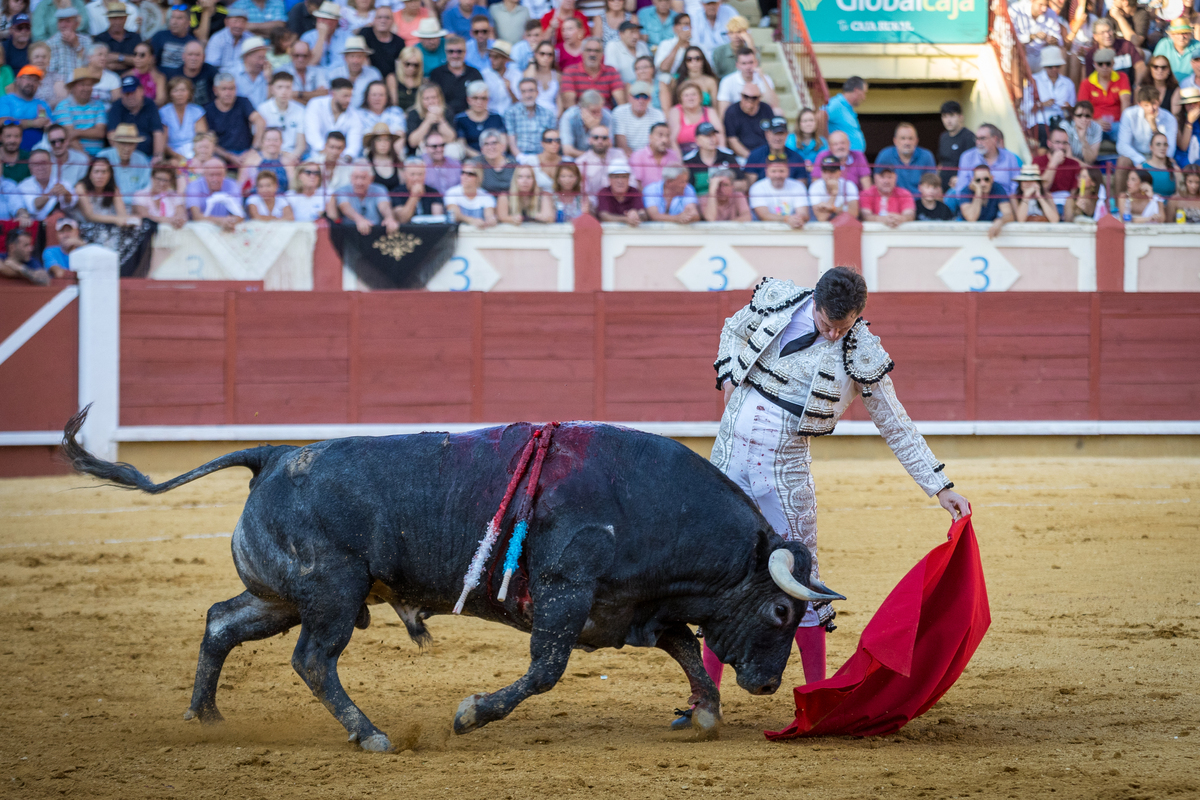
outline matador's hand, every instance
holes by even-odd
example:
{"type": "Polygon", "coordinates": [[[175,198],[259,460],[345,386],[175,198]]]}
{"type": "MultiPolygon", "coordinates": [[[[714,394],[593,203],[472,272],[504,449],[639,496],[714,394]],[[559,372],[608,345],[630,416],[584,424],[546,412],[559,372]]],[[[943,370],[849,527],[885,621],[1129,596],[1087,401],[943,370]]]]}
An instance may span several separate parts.
{"type": "Polygon", "coordinates": [[[937,496],[941,506],[950,512],[953,520],[957,520],[970,513],[968,501],[962,496],[950,489],[949,487],[938,492],[937,496]]]}

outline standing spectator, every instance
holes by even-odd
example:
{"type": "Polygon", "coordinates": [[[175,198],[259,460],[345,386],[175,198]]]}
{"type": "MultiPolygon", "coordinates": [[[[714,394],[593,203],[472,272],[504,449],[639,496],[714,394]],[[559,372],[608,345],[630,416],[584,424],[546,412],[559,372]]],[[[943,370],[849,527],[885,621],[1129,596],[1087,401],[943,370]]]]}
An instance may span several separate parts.
{"type": "Polygon", "coordinates": [[[576,164],[568,162],[560,165],[556,171],[552,190],[557,222],[570,222],[577,218],[591,213],[590,199],[583,187],[580,171],[576,164]]]}
{"type": "Polygon", "coordinates": [[[291,221],[295,219],[294,212],[286,198],[278,195],[280,189],[278,177],[273,171],[267,170],[259,173],[255,181],[256,193],[247,198],[245,202],[247,214],[251,220],[278,220],[291,221]]]}
{"type": "Polygon", "coordinates": [[[10,28],[10,36],[3,40],[4,61],[16,75],[28,62],[28,47],[32,39],[32,33],[29,15],[22,13],[18,13],[12,17],[10,28]]]}
{"type": "Polygon", "coordinates": [[[106,111],[103,103],[92,99],[91,94],[96,82],[95,72],[88,68],[77,68],[66,87],[70,95],[55,107],[53,115],[54,121],[64,127],[70,147],[80,147],[89,155],[94,155],[105,146],[106,120],[106,111]]]}
{"type": "Polygon", "coordinates": [[[489,111],[489,94],[487,86],[483,81],[475,81],[467,86],[467,95],[468,109],[454,117],[455,133],[461,142],[468,157],[478,156],[480,152],[479,138],[483,130],[488,129],[504,130],[504,120],[498,115],[489,111]]]}
{"type": "Polygon", "coordinates": [[[701,216],[696,193],[688,180],[688,170],[681,166],[667,166],[661,170],[662,176],[660,180],[644,185],[643,197],[648,217],[651,221],[662,222],[669,222],[686,225],[699,221],[701,216]]]}
{"type": "Polygon", "coordinates": [[[1157,91],[1151,86],[1142,86],[1137,92],[1137,106],[1131,106],[1122,115],[1117,146],[1118,158],[1116,175],[1114,181],[1114,193],[1120,195],[1125,190],[1125,179],[1133,168],[1143,168],[1150,155],[1150,144],[1154,135],[1161,132],[1166,136],[1168,144],[1166,153],[1175,152],[1178,127],[1176,118],[1160,106],[1157,91]]]}
{"type": "MultiPolygon", "coordinates": [[[[247,34],[247,10],[235,4],[229,8],[225,21],[225,26],[209,38],[206,47],[206,61],[224,73],[235,74],[241,67],[240,49],[244,40],[253,34],[247,34]]],[[[183,13],[186,21],[187,13],[172,10],[172,18],[177,13],[183,13]]],[[[176,26],[172,23],[169,29],[174,34],[176,26]]],[[[305,42],[312,32],[301,38],[305,42]]]]}
{"type": "Polygon", "coordinates": [[[978,127],[975,133],[975,148],[964,152],[960,159],[958,176],[955,188],[955,194],[966,194],[972,184],[975,168],[981,164],[989,167],[988,179],[995,182],[997,188],[1006,196],[1014,193],[1016,177],[1020,168],[1020,161],[1016,155],[1002,146],[1003,134],[997,127],[988,122],[978,127]]]}
{"type": "Polygon", "coordinates": [[[864,189],[871,184],[871,173],[869,165],[865,156],[862,152],[851,149],[849,138],[842,130],[829,133],[829,149],[818,154],[815,163],[821,163],[826,156],[831,155],[838,159],[842,166],[842,178],[852,182],[859,190],[864,189]]]}
{"type": "Polygon", "coordinates": [[[535,176],[539,185],[544,191],[552,191],[554,183],[554,177],[559,166],[564,163],[561,154],[561,135],[557,129],[549,129],[542,133],[542,152],[534,156],[519,156],[517,161],[533,166],[535,170],[535,176]]]}
{"type": "Polygon", "coordinates": [[[492,194],[497,195],[508,190],[517,162],[506,152],[507,140],[503,130],[489,128],[481,132],[479,140],[483,173],[482,188],[492,194]]]}
{"type": "Polygon", "coordinates": [[[345,39],[344,48],[341,61],[326,71],[328,80],[345,79],[351,82],[353,88],[351,106],[358,107],[363,103],[367,87],[373,82],[384,80],[378,69],[367,63],[372,52],[367,46],[364,38],[360,36],[350,36],[345,39]]]}
{"type": "Polygon", "coordinates": [[[161,158],[164,154],[166,137],[158,108],[152,103],[146,101],[143,86],[137,77],[128,74],[122,80],[122,95],[120,103],[114,103],[109,110],[106,123],[110,141],[114,141],[112,132],[123,124],[132,124],[143,139],[137,147],[142,153],[155,159],[161,158]]]}
{"type": "Polygon", "coordinates": [[[519,225],[526,221],[546,223],[555,222],[556,213],[549,193],[541,191],[537,184],[533,168],[527,165],[521,165],[514,170],[508,191],[497,194],[497,216],[500,223],[519,225]]]}
{"type": "Polygon", "coordinates": [[[1035,73],[1041,70],[1041,55],[1044,48],[1051,45],[1062,49],[1065,45],[1063,33],[1067,27],[1059,15],[1049,8],[1048,0],[1020,0],[1009,5],[1009,13],[1018,41],[1024,46],[1027,61],[1031,72],[1035,73]]]}
{"type": "Polygon", "coordinates": [[[115,71],[122,72],[132,63],[133,48],[144,40],[135,30],[127,30],[126,25],[129,17],[124,3],[116,2],[108,5],[105,11],[106,18],[104,28],[93,36],[94,43],[103,43],[110,49],[106,67],[115,71]]]}
{"type": "Polygon", "coordinates": [[[692,27],[690,15],[686,13],[678,13],[673,20],[672,32],[674,36],[660,42],[655,52],[654,61],[657,68],[662,75],[671,75],[677,72],[683,62],[684,55],[687,49],[692,46],[692,27]]]}
{"type": "Polygon", "coordinates": [[[125,73],[125,77],[135,77],[143,87],[145,99],[153,105],[160,106],[168,102],[165,77],[155,64],[152,49],[149,43],[143,42],[134,47],[133,60],[134,67],[125,73]]]}
{"type": "MultiPolygon", "coordinates": [[[[261,37],[267,37],[276,29],[286,27],[286,13],[284,0],[236,0],[229,12],[235,7],[240,11],[245,11],[247,20],[247,30],[251,33],[261,37]]],[[[231,13],[226,12],[227,21],[231,13]]]]}
{"type": "Polygon", "coordinates": [[[629,103],[618,106],[612,113],[613,128],[615,136],[615,145],[628,155],[647,146],[651,127],[666,121],[663,112],[651,106],[652,86],[644,81],[636,81],[629,86],[629,103]]]}
{"type": "Polygon", "coordinates": [[[325,214],[325,194],[321,191],[322,171],[320,165],[311,163],[304,163],[297,171],[297,178],[298,188],[288,192],[285,196],[292,209],[295,221],[313,222],[325,214]]]}
{"type": "Polygon", "coordinates": [[[467,64],[481,71],[488,65],[487,54],[488,49],[495,40],[492,37],[492,27],[490,18],[483,14],[478,14],[472,19],[469,31],[470,35],[466,42],[466,53],[465,60],[467,64]]]}
{"type": "Polygon", "coordinates": [[[719,80],[722,80],[737,69],[736,63],[737,55],[742,49],[747,49],[754,53],[757,59],[758,54],[752,38],[749,32],[749,23],[747,19],[739,15],[731,18],[726,25],[729,41],[715,48],[711,57],[711,64],[719,80]]]}
{"type": "Polygon", "coordinates": [[[521,80],[521,73],[512,62],[509,55],[510,45],[502,40],[496,40],[488,49],[488,65],[480,72],[489,91],[489,110],[502,116],[517,99],[514,92],[521,80]]]}
{"type": "Polygon", "coordinates": [[[1177,80],[1182,81],[1192,74],[1191,60],[1194,53],[1200,52],[1200,43],[1193,39],[1192,27],[1186,17],[1181,16],[1171,22],[1167,29],[1167,37],[1160,41],[1154,49],[1153,56],[1165,56],[1168,60],[1172,70],[1177,80]]]}
{"type": "MultiPolygon", "coordinates": [[[[764,129],[766,143],[750,153],[745,162],[746,171],[758,179],[766,177],[766,168],[770,163],[779,162],[786,164],[789,168],[789,179],[806,182],[809,176],[805,159],[801,154],[786,147],[788,131],[786,118],[779,116],[772,118],[764,129]]],[[[830,139],[840,136],[844,138],[844,134],[837,134],[830,139]]],[[[857,166],[859,162],[849,160],[857,166]]],[[[863,157],[861,163],[866,163],[863,157]]]]}
{"type": "Polygon", "coordinates": [[[235,75],[238,95],[245,98],[255,107],[265,102],[270,95],[269,88],[270,69],[267,63],[268,43],[259,36],[249,36],[244,39],[240,48],[242,67],[235,75]]]}
{"type": "Polygon", "coordinates": [[[872,185],[863,190],[860,196],[860,204],[863,222],[879,222],[891,228],[896,228],[902,223],[912,221],[915,217],[915,203],[912,193],[897,185],[897,175],[895,169],[889,165],[876,168],[875,178],[872,185]]]}
{"type": "Polygon", "coordinates": [[[1023,165],[1018,176],[1018,191],[1012,204],[1015,222],[1046,222],[1057,223],[1061,219],[1055,203],[1046,197],[1043,189],[1041,172],[1035,164],[1023,165]]]}
{"type": "Polygon", "coordinates": [[[537,103],[538,88],[536,79],[525,77],[519,81],[520,101],[512,105],[504,114],[505,127],[509,138],[509,150],[515,154],[536,154],[542,151],[542,134],[547,130],[555,127],[556,119],[552,113],[537,103]]]}
{"type": "Polygon", "coordinates": [[[434,131],[429,134],[424,141],[423,148],[424,152],[423,159],[427,173],[427,183],[437,190],[439,194],[445,195],[452,188],[458,185],[462,166],[459,161],[446,155],[446,139],[441,133],[434,131]]]}
{"type": "Polygon", "coordinates": [[[426,77],[433,70],[446,63],[445,38],[449,33],[433,18],[420,20],[415,36],[421,51],[426,77]]]}
{"type": "MultiPolygon", "coordinates": [[[[162,73],[167,80],[177,77],[185,77],[192,82],[194,90],[194,101],[197,105],[204,106],[211,102],[213,97],[213,81],[218,73],[217,68],[204,60],[204,49],[200,42],[195,40],[187,42],[183,47],[181,66],[176,68],[163,68],[162,73]]],[[[164,46],[163,53],[167,53],[168,49],[164,46]]]]}
{"type": "Polygon", "coordinates": [[[694,42],[703,50],[706,57],[711,60],[713,52],[716,48],[729,42],[729,37],[727,26],[729,21],[738,14],[731,6],[718,0],[702,0],[703,12],[692,21],[694,42]]]}
{"type": "Polygon", "coordinates": [[[563,24],[562,42],[555,48],[557,65],[560,71],[564,71],[569,68],[577,65],[582,62],[585,39],[586,34],[583,24],[574,19],[567,19],[563,24]]]}
{"type": "Polygon", "coordinates": [[[326,96],[329,92],[330,83],[323,69],[312,65],[311,48],[305,41],[298,41],[291,46],[291,71],[294,77],[294,94],[297,101],[306,106],[313,98],[326,96]]]}
{"type": "Polygon", "coordinates": [[[257,113],[263,118],[266,128],[278,128],[282,133],[282,152],[294,154],[297,158],[302,157],[307,147],[305,136],[306,116],[304,106],[292,100],[293,92],[293,76],[284,70],[272,74],[270,87],[271,97],[256,108],[257,113]]]}
{"type": "Polygon", "coordinates": [[[556,46],[563,44],[563,23],[569,19],[575,19],[579,25],[581,35],[585,37],[590,33],[587,17],[576,9],[576,0],[559,0],[557,7],[544,15],[541,19],[541,24],[543,29],[556,46]]]}
{"type": "Polygon", "coordinates": [[[578,104],[567,109],[559,121],[559,128],[562,140],[563,155],[574,159],[589,148],[588,132],[597,125],[603,125],[612,130],[612,118],[610,113],[604,106],[603,97],[597,92],[590,90],[583,93],[578,104]]]}
{"type": "Polygon", "coordinates": [[[393,33],[393,15],[390,6],[380,5],[373,10],[371,26],[363,29],[361,33],[370,54],[370,63],[382,76],[389,89],[389,95],[395,98],[395,88],[393,84],[396,79],[397,63],[405,46],[405,41],[393,33]]]}
{"type": "Polygon", "coordinates": [[[311,62],[326,71],[330,70],[338,63],[350,31],[340,27],[340,14],[341,8],[338,3],[331,0],[325,0],[314,14],[318,25],[315,29],[304,34],[299,40],[308,44],[311,49],[311,62]]]}
{"type": "Polygon", "coordinates": [[[217,225],[226,233],[232,232],[245,215],[241,200],[241,193],[236,182],[226,177],[226,163],[219,158],[212,158],[203,165],[203,175],[189,183],[185,191],[186,205],[190,219],[194,221],[205,221],[217,225]]]}
{"type": "Polygon", "coordinates": [[[0,162],[3,166],[3,178],[19,183],[29,177],[30,173],[28,165],[28,160],[30,152],[22,147],[22,137],[20,125],[10,120],[0,122],[0,162]]]}
{"type": "Polygon", "coordinates": [[[1113,69],[1123,74],[1131,88],[1146,80],[1147,70],[1141,50],[1128,41],[1117,36],[1116,27],[1111,20],[1102,18],[1095,23],[1093,32],[1096,45],[1085,54],[1084,74],[1089,75],[1095,70],[1094,59],[1100,50],[1108,50],[1114,54],[1113,69]]]}
{"type": "Polygon", "coordinates": [[[400,224],[407,224],[417,215],[436,215],[444,218],[445,208],[442,197],[438,190],[426,183],[426,165],[420,157],[410,157],[405,160],[402,174],[403,184],[400,192],[393,199],[393,212],[400,224]]]}
{"type": "Polygon", "coordinates": [[[1095,121],[1100,128],[1103,137],[1115,142],[1119,135],[1119,121],[1131,102],[1131,87],[1125,74],[1114,70],[1115,51],[1109,49],[1100,49],[1093,54],[1095,70],[1081,83],[1077,100],[1089,103],[1094,110],[1095,121]]]}
{"type": "Polygon", "coordinates": [[[317,147],[318,143],[325,142],[329,133],[337,130],[344,136],[346,145],[346,156],[352,159],[358,156],[361,149],[362,135],[360,117],[351,106],[353,95],[353,85],[348,79],[338,78],[331,82],[331,89],[329,95],[316,98],[308,103],[305,110],[305,139],[311,147],[317,147]]]}
{"type": "Polygon", "coordinates": [[[416,103],[406,116],[407,144],[413,150],[417,150],[425,142],[430,134],[435,132],[439,134],[442,142],[449,143],[456,141],[457,134],[452,123],[452,118],[448,115],[441,89],[436,83],[426,83],[419,90],[416,103]]]}
{"type": "Polygon", "coordinates": [[[590,90],[598,92],[602,97],[605,105],[610,108],[626,102],[625,86],[617,70],[603,63],[604,45],[599,39],[589,39],[584,43],[582,63],[566,68],[563,73],[560,87],[563,103],[567,106],[574,105],[578,97],[590,90]]]}
{"type": "Polygon", "coordinates": [[[622,163],[608,166],[608,185],[599,190],[597,200],[598,216],[601,222],[618,222],[637,227],[647,218],[643,196],[639,190],[630,184],[631,173],[628,164],[622,163]]]}
{"type": "MultiPolygon", "coordinates": [[[[190,15],[186,8],[174,5],[168,13],[166,29],[158,31],[149,40],[158,64],[164,70],[178,69],[184,65],[183,56],[185,46],[192,42],[203,45],[190,29],[190,15]]],[[[231,35],[218,32],[208,39],[210,46],[214,39],[227,40],[231,35]]],[[[214,67],[220,67],[220,56],[216,56],[219,44],[211,51],[215,57],[209,60],[213,62],[214,67]]]]}
{"type": "Polygon", "coordinates": [[[758,86],[766,103],[774,109],[779,109],[781,105],[770,77],[760,70],[757,55],[747,48],[738,51],[736,55],[735,70],[722,78],[716,96],[718,112],[723,116],[726,110],[740,101],[742,90],[750,82],[758,86]]]}
{"type": "Polygon", "coordinates": [[[622,150],[612,147],[611,130],[602,124],[592,128],[589,133],[590,149],[575,159],[575,163],[580,170],[584,188],[592,202],[596,202],[599,192],[607,183],[609,165],[620,163],[627,163],[627,158],[622,150]]]}
{"type": "MultiPolygon", "coordinates": [[[[524,37],[519,41],[513,43],[512,58],[523,74],[533,60],[534,52],[542,41],[542,32],[539,20],[531,19],[524,26],[524,37]]],[[[553,44],[550,48],[553,52],[553,44]]]]}
{"type": "Polygon", "coordinates": [[[395,92],[395,104],[402,112],[407,113],[415,106],[418,92],[425,80],[422,48],[415,46],[408,46],[402,50],[396,64],[396,71],[393,77],[395,92]]]}
{"type": "Polygon", "coordinates": [[[1089,101],[1079,101],[1071,112],[1071,118],[1063,122],[1060,127],[1067,135],[1071,154],[1085,164],[1090,166],[1095,163],[1103,136],[1103,129],[1094,119],[1094,107],[1089,101]]]}
{"type": "Polygon", "coordinates": [[[988,239],[995,238],[1006,223],[1012,221],[1014,217],[1009,197],[1010,193],[1002,186],[994,185],[991,169],[985,164],[978,164],[972,169],[970,182],[966,184],[958,197],[960,219],[970,222],[993,222],[988,232],[988,239]]]}
{"type": "Polygon", "coordinates": [[[812,215],[818,222],[830,221],[842,212],[857,220],[859,213],[858,188],[856,182],[842,177],[843,164],[836,156],[826,155],[817,161],[821,169],[820,178],[814,178],[809,186],[808,197],[812,215]]]}
{"type": "Polygon", "coordinates": [[[739,103],[729,106],[724,115],[724,122],[727,146],[740,158],[748,158],[751,152],[766,145],[765,128],[769,128],[774,115],[770,107],[762,102],[762,91],[756,84],[750,83],[743,87],[739,103]]]}
{"type": "Polygon", "coordinates": [[[473,18],[477,16],[485,16],[490,26],[491,18],[484,5],[477,5],[475,0],[448,0],[441,13],[441,23],[451,34],[466,38],[470,33],[473,18]]]}
{"type": "Polygon", "coordinates": [[[695,131],[698,124],[708,123],[716,129],[718,146],[724,145],[724,131],[716,112],[702,105],[703,93],[700,86],[689,81],[680,86],[678,92],[679,103],[671,108],[668,119],[673,147],[682,153],[693,149],[695,141],[695,131]]]}
{"type": "Polygon", "coordinates": [[[70,188],[52,180],[50,154],[44,150],[36,150],[29,157],[28,164],[31,175],[18,184],[18,191],[31,218],[38,221],[45,221],[48,216],[56,210],[66,210],[74,204],[74,198],[70,188]]]}
{"type": "Polygon", "coordinates": [[[396,9],[393,13],[394,31],[397,36],[407,43],[411,43],[419,37],[419,30],[421,23],[428,19],[434,23],[431,28],[427,28],[427,32],[440,30],[436,14],[423,0],[403,0],[403,3],[394,3],[392,7],[396,9]]]}
{"type": "Polygon", "coordinates": [[[533,61],[525,70],[525,77],[532,78],[537,82],[538,90],[538,104],[552,113],[558,118],[562,107],[562,102],[559,94],[560,74],[555,68],[555,48],[548,42],[542,42],[535,47],[533,61]]]}
{"type": "Polygon", "coordinates": [[[1077,188],[1080,174],[1083,166],[1079,161],[1071,157],[1068,133],[1060,127],[1051,131],[1048,139],[1049,153],[1035,157],[1032,162],[1041,172],[1044,193],[1056,204],[1060,218],[1070,222],[1074,217],[1071,201],[1072,192],[1077,188]]]}
{"type": "Polygon", "coordinates": [[[150,186],[151,180],[150,172],[152,160],[138,148],[145,139],[134,125],[127,123],[117,126],[109,136],[112,146],[98,152],[92,161],[103,160],[112,171],[116,187],[127,201],[125,205],[131,205],[133,197],[139,192],[150,186]]]}
{"type": "Polygon", "coordinates": [[[190,80],[182,77],[177,77],[170,80],[167,93],[170,101],[158,110],[165,129],[167,138],[165,156],[185,163],[194,155],[193,142],[197,133],[202,133],[208,130],[204,109],[193,103],[194,90],[190,80]]]}
{"type": "Polygon", "coordinates": [[[247,97],[238,96],[236,80],[232,75],[222,74],[217,76],[214,83],[215,100],[204,108],[205,118],[210,130],[217,135],[216,153],[234,167],[243,167],[242,155],[259,146],[266,124],[247,97]]]}
{"type": "Polygon", "coordinates": [[[466,111],[468,105],[467,94],[467,84],[482,82],[482,77],[478,70],[465,63],[466,47],[464,39],[457,36],[447,36],[446,41],[446,52],[447,62],[427,73],[430,80],[441,88],[448,112],[448,116],[452,118],[466,111]]]}
{"type": "Polygon", "coordinates": [[[659,123],[651,128],[647,146],[632,153],[629,158],[636,184],[644,188],[654,183],[661,182],[664,168],[676,166],[682,167],[682,160],[678,152],[670,147],[670,131],[668,125],[659,123]]]}
{"type": "Polygon", "coordinates": [[[445,192],[445,199],[447,211],[456,222],[463,223],[482,229],[496,225],[494,197],[481,188],[483,171],[477,162],[467,162],[462,167],[460,184],[452,187],[445,192]]]}
{"type": "Polygon", "coordinates": [[[1066,111],[1074,106],[1076,99],[1076,87],[1069,78],[1061,73],[1066,62],[1059,48],[1049,47],[1043,50],[1041,60],[1043,69],[1033,76],[1038,98],[1037,104],[1033,106],[1033,114],[1031,120],[1039,125],[1038,132],[1039,141],[1044,145],[1049,128],[1057,127],[1066,115],[1066,111]]]}
{"type": "Polygon", "coordinates": [[[919,184],[919,198],[915,204],[915,220],[920,221],[952,221],[955,213],[940,199],[943,191],[941,180],[935,172],[926,172],[921,177],[919,184]]]}
{"type": "Polygon", "coordinates": [[[844,132],[849,139],[851,149],[861,152],[866,150],[865,138],[860,125],[856,109],[865,100],[868,90],[868,85],[861,77],[853,76],[844,81],[841,93],[834,97],[825,107],[830,141],[832,141],[834,132],[844,132]]]}
{"type": "Polygon", "coordinates": [[[765,177],[757,181],[749,189],[749,204],[758,220],[763,221],[783,222],[795,230],[803,227],[808,218],[808,191],[802,182],[789,178],[789,171],[785,162],[772,162],[766,166],[765,177]]]}
{"type": "Polygon", "coordinates": [[[527,25],[531,20],[529,9],[517,0],[502,0],[502,2],[489,5],[489,11],[494,25],[497,38],[506,42],[515,47],[524,37],[527,25]]]}
{"type": "Polygon", "coordinates": [[[712,171],[721,168],[737,169],[738,165],[735,157],[732,152],[718,146],[717,141],[717,130],[712,124],[706,122],[697,126],[695,132],[695,148],[684,159],[684,164],[689,170],[690,181],[699,196],[709,193],[709,181],[712,171]]]}
{"type": "Polygon", "coordinates": [[[659,45],[673,36],[673,29],[676,12],[672,10],[671,0],[654,0],[651,4],[641,7],[637,13],[637,17],[649,47],[654,52],[659,45]]]}
{"type": "Polygon", "coordinates": [[[69,146],[69,138],[65,128],[57,123],[47,128],[45,141],[51,156],[51,180],[69,187],[73,186],[84,176],[89,160],[88,155],[69,146]]]}
{"type": "Polygon", "coordinates": [[[936,162],[931,152],[918,146],[918,135],[915,127],[911,123],[903,122],[896,127],[893,138],[893,145],[881,151],[876,158],[876,173],[881,166],[891,166],[896,168],[896,184],[912,195],[917,192],[920,179],[924,173],[936,169],[936,162]]]}
{"type": "Polygon", "coordinates": [[[620,25],[618,38],[605,44],[604,53],[604,63],[617,70],[623,82],[627,84],[633,83],[636,79],[635,65],[638,58],[649,56],[649,50],[645,43],[639,38],[640,26],[635,22],[625,22],[620,25]]]}

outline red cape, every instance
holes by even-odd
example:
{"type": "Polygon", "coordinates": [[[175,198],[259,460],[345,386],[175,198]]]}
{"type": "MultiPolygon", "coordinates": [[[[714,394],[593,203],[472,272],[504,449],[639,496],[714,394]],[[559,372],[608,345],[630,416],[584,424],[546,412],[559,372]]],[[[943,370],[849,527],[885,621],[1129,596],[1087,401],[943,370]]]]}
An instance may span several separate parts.
{"type": "Polygon", "coordinates": [[[795,688],[796,719],[787,729],[764,733],[769,740],[822,735],[872,736],[893,733],[934,705],[960,676],[990,625],[990,612],[976,538],[968,515],[951,526],[947,541],[930,552],[896,586],[864,630],[856,652],[831,678],[795,688]]]}

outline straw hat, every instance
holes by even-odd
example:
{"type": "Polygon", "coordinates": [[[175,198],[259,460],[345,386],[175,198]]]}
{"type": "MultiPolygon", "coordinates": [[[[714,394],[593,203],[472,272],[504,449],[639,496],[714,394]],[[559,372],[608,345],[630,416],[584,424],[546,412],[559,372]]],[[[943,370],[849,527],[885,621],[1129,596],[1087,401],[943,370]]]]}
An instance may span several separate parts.
{"type": "Polygon", "coordinates": [[[1192,87],[1180,88],[1181,104],[1185,104],[1200,103],[1200,88],[1192,87]]]}
{"type": "Polygon", "coordinates": [[[377,137],[383,136],[387,136],[394,140],[400,138],[391,131],[388,125],[383,122],[378,122],[363,136],[363,148],[368,151],[377,137]]]}
{"type": "Polygon", "coordinates": [[[100,77],[97,73],[89,68],[76,68],[73,72],[72,79],[65,84],[68,88],[82,80],[91,80],[98,81],[100,77]]]}
{"type": "Polygon", "coordinates": [[[1030,163],[1022,166],[1017,178],[1017,183],[1027,182],[1031,181],[1039,183],[1042,179],[1041,172],[1037,165],[1030,163]]]}
{"type": "Polygon", "coordinates": [[[129,123],[119,124],[110,137],[113,142],[132,143],[137,144],[146,140],[146,137],[140,135],[136,125],[129,123]]]}
{"type": "Polygon", "coordinates": [[[256,50],[263,49],[269,49],[270,45],[261,37],[253,35],[246,38],[240,46],[239,54],[243,57],[256,50]]]}
{"type": "Polygon", "coordinates": [[[1192,27],[1188,20],[1181,16],[1171,22],[1167,29],[1167,33],[1192,33],[1192,27]]]}
{"type": "Polygon", "coordinates": [[[325,0],[320,6],[317,11],[313,12],[313,16],[319,19],[340,20],[341,14],[341,8],[338,3],[331,0],[325,0]]]}
{"type": "Polygon", "coordinates": [[[488,47],[489,53],[494,52],[501,54],[506,58],[511,58],[511,46],[508,42],[498,39],[488,47]]]}
{"type": "Polygon", "coordinates": [[[350,36],[346,38],[342,54],[346,54],[355,52],[370,55],[374,52],[367,45],[365,37],[364,36],[350,36]]]}
{"type": "Polygon", "coordinates": [[[450,33],[442,28],[438,20],[428,17],[420,20],[415,33],[416,38],[425,39],[434,39],[446,37],[450,33]]]}
{"type": "Polygon", "coordinates": [[[125,4],[121,2],[115,2],[113,3],[108,3],[106,7],[106,17],[110,19],[115,18],[123,18],[128,17],[128,13],[125,4]]]}

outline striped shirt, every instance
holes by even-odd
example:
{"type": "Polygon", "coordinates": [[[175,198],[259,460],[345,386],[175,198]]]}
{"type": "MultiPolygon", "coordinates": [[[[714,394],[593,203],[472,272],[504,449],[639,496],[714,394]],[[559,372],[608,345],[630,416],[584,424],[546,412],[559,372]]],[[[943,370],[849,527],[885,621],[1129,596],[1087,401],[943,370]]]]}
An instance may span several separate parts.
{"type": "Polygon", "coordinates": [[[560,82],[560,92],[575,92],[576,103],[585,91],[594,90],[600,93],[604,98],[606,104],[610,109],[615,105],[613,96],[615,91],[624,90],[625,86],[618,71],[614,68],[606,64],[601,64],[599,73],[594,77],[590,76],[586,71],[582,63],[569,66],[562,74],[560,82]]]}
{"type": "MultiPolygon", "coordinates": [[[[107,115],[104,103],[100,101],[94,100],[82,105],[75,102],[73,98],[69,97],[62,101],[54,108],[53,119],[58,124],[78,130],[91,128],[97,124],[106,123],[107,115]]],[[[89,155],[94,155],[106,146],[104,139],[81,139],[80,142],[89,155]]]]}
{"type": "Polygon", "coordinates": [[[266,0],[261,8],[252,0],[239,0],[230,6],[230,8],[246,12],[248,23],[253,24],[281,21],[285,21],[287,14],[283,0],[266,0]]]}

